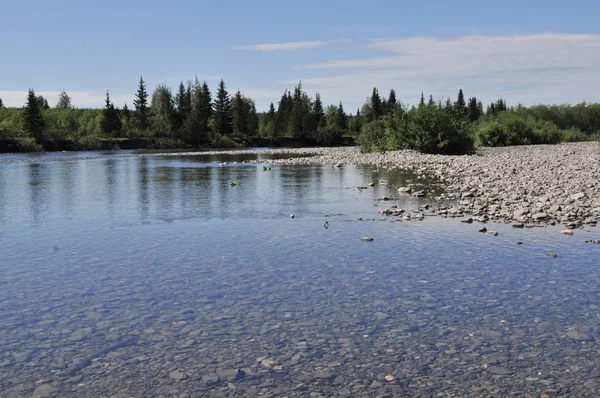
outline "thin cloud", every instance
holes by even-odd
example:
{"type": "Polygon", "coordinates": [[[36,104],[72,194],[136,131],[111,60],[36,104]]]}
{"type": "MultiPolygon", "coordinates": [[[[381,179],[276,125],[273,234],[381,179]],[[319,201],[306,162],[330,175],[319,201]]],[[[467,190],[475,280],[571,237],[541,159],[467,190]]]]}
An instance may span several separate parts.
{"type": "Polygon", "coordinates": [[[302,50],[322,47],[330,45],[350,42],[350,40],[331,40],[327,41],[312,41],[296,42],[274,43],[252,45],[238,46],[231,47],[232,50],[257,51],[263,52],[286,51],[302,50]]]}
{"type": "Polygon", "coordinates": [[[410,103],[418,101],[421,91],[436,97],[455,97],[459,88],[463,88],[468,95],[474,95],[487,102],[503,96],[511,104],[557,103],[591,101],[600,101],[600,95],[595,88],[600,86],[600,34],[541,33],[530,35],[508,36],[466,36],[446,40],[433,37],[416,37],[396,39],[380,39],[368,41],[363,57],[343,60],[331,59],[321,63],[305,65],[306,76],[297,76],[281,83],[290,84],[302,80],[304,88],[311,92],[319,91],[325,100],[334,102],[340,99],[352,106],[359,105],[376,85],[383,94],[394,87],[398,97],[410,103]]]}

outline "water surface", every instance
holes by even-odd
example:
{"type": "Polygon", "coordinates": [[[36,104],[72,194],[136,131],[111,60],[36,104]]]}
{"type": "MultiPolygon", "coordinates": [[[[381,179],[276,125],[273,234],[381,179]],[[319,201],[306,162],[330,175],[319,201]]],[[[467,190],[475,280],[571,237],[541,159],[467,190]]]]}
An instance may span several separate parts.
{"type": "MultiPolygon", "coordinates": [[[[437,190],[430,180],[397,171],[391,173],[368,166],[272,166],[271,170],[242,161],[272,156],[264,152],[257,155],[146,156],[133,152],[112,152],[0,156],[0,390],[5,397],[38,396],[294,396],[444,396],[497,395],[538,396],[546,389],[563,396],[595,396],[597,392],[600,298],[599,245],[585,244],[584,239],[599,239],[598,229],[577,230],[574,237],[561,236],[557,228],[514,229],[494,222],[486,227],[501,232],[498,238],[476,232],[482,226],[434,217],[421,221],[399,222],[377,215],[377,210],[393,203],[377,200],[394,194],[394,188],[376,185],[360,192],[357,188],[384,178],[399,186],[415,181],[437,190]],[[374,242],[360,242],[360,236],[373,236],[374,242]],[[546,252],[558,253],[558,258],[545,257],[546,252]]],[[[394,204],[414,210],[430,200],[402,197],[394,204]]]]}

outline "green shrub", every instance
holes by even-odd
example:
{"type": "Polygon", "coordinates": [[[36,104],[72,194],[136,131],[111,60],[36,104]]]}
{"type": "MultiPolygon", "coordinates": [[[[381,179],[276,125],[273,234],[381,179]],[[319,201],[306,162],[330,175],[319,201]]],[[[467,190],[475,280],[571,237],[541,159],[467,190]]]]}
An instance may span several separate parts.
{"type": "Polygon", "coordinates": [[[470,125],[455,109],[450,103],[442,104],[431,103],[414,108],[402,114],[388,115],[364,125],[361,133],[357,138],[357,142],[363,151],[374,151],[404,149],[415,149],[426,153],[445,154],[463,154],[472,153],[476,147],[470,125]]]}

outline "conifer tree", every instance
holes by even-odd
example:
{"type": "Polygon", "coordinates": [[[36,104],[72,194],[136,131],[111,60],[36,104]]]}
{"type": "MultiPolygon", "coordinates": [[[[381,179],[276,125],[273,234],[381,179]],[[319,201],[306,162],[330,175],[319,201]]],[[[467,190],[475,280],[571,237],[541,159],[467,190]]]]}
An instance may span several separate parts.
{"type": "Polygon", "coordinates": [[[469,98],[467,112],[467,117],[469,121],[474,122],[478,120],[480,116],[478,105],[476,97],[469,98]]]}
{"type": "Polygon", "coordinates": [[[138,89],[136,97],[133,101],[135,108],[135,118],[137,126],[140,130],[144,131],[148,130],[150,126],[149,121],[148,95],[144,81],[142,77],[140,77],[138,89]]]}
{"type": "Polygon", "coordinates": [[[214,123],[216,132],[220,135],[230,137],[233,131],[231,100],[226,88],[223,80],[221,80],[218,88],[214,106],[214,123]]]}
{"type": "Polygon", "coordinates": [[[432,95],[430,95],[428,103],[429,106],[435,105],[435,103],[432,95]]]}
{"type": "Polygon", "coordinates": [[[304,126],[303,109],[302,86],[300,82],[294,91],[291,114],[289,120],[288,131],[291,136],[295,138],[301,138],[304,134],[304,126]]]}
{"type": "Polygon", "coordinates": [[[347,116],[343,108],[343,105],[341,101],[337,109],[336,116],[336,124],[338,129],[344,132],[347,128],[347,116]]]}
{"type": "Polygon", "coordinates": [[[256,110],[256,106],[254,101],[249,98],[244,97],[244,102],[246,107],[247,123],[247,131],[248,137],[254,136],[258,133],[259,123],[259,118],[256,110]]]}
{"type": "Polygon", "coordinates": [[[419,105],[421,107],[425,105],[425,99],[424,94],[422,91],[419,105]]]}
{"type": "Polygon", "coordinates": [[[201,85],[196,77],[196,79],[192,91],[191,110],[188,117],[187,124],[192,144],[197,145],[204,145],[208,143],[210,139],[209,125],[209,121],[211,117],[212,109],[212,100],[210,90],[206,82],[201,85]]]}
{"type": "Polygon", "coordinates": [[[319,93],[316,93],[315,99],[313,107],[313,111],[314,125],[317,130],[322,130],[325,126],[325,116],[323,104],[319,93]]]}
{"type": "Polygon", "coordinates": [[[235,94],[232,99],[232,114],[233,132],[238,138],[245,139],[247,138],[248,133],[247,129],[248,125],[248,114],[245,101],[239,90],[235,94]]]}
{"type": "Polygon", "coordinates": [[[0,98],[0,108],[4,108],[4,104],[3,103],[2,98],[0,98]]]}
{"type": "Polygon", "coordinates": [[[59,94],[59,98],[56,107],[58,109],[71,109],[72,105],[71,104],[71,99],[65,91],[64,90],[59,94]]]}
{"type": "Polygon", "coordinates": [[[122,124],[118,112],[110,100],[109,92],[107,91],[106,95],[105,106],[102,112],[103,116],[101,123],[101,129],[103,133],[108,136],[119,136],[121,131],[122,124]]]}
{"type": "Polygon", "coordinates": [[[462,89],[460,89],[457,97],[457,101],[455,102],[455,106],[460,115],[466,116],[467,112],[467,106],[462,89]]]}
{"type": "Polygon", "coordinates": [[[42,115],[39,97],[36,97],[33,89],[29,89],[27,101],[22,114],[23,129],[34,137],[36,141],[40,142],[43,138],[43,132],[45,127],[45,123],[42,115]]]}
{"type": "Polygon", "coordinates": [[[396,111],[397,103],[396,94],[394,89],[391,89],[388,98],[386,102],[386,108],[385,113],[391,115],[395,113],[396,111]]]}
{"type": "Polygon", "coordinates": [[[377,88],[373,88],[373,90],[371,98],[371,110],[370,121],[374,121],[379,119],[383,114],[382,100],[378,92],[377,88]]]}

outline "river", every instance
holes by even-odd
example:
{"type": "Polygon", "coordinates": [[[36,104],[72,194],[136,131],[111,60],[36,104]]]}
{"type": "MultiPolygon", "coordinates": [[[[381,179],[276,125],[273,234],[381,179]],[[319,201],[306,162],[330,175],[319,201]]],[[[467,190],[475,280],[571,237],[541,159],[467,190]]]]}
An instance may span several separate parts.
{"type": "MultiPolygon", "coordinates": [[[[516,229],[502,223],[487,223],[499,236],[478,233],[480,226],[434,216],[404,223],[376,213],[393,202],[379,200],[384,196],[397,197],[394,186],[417,182],[429,191],[439,189],[434,181],[399,171],[390,172],[367,165],[336,167],[329,165],[289,166],[250,164],[244,161],[280,156],[260,150],[255,154],[165,155],[135,151],[0,155],[0,389],[2,397],[289,396],[442,396],[540,396],[597,396],[599,379],[600,305],[599,245],[585,243],[583,238],[598,239],[597,229],[588,227],[573,237],[561,236],[559,227],[516,229]],[[373,238],[372,243],[359,240],[365,235],[373,238]]],[[[401,197],[393,203],[412,212],[432,201],[428,198],[401,197]]]]}

